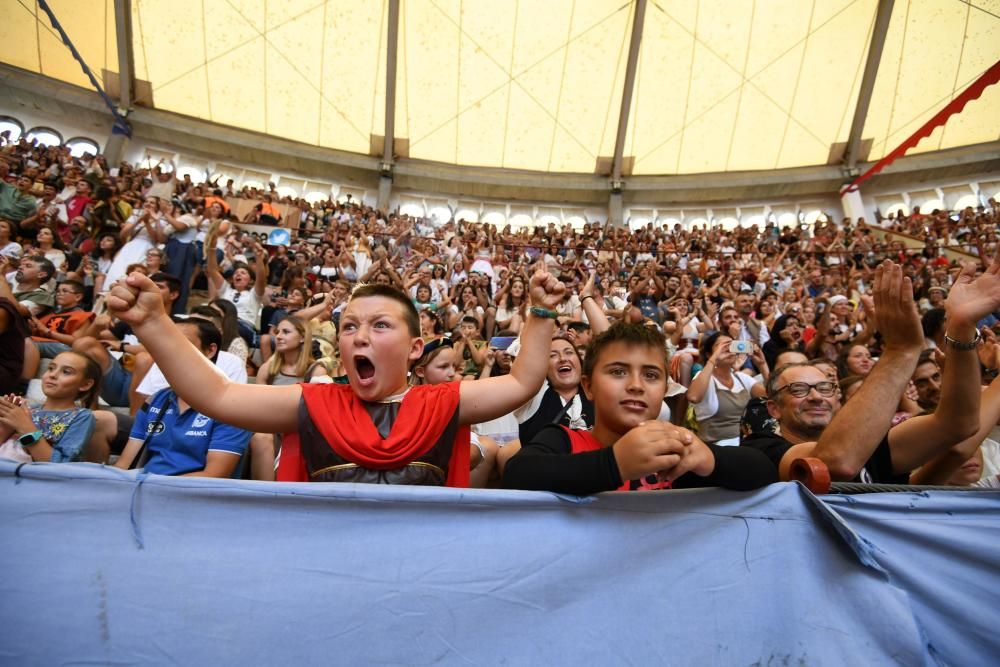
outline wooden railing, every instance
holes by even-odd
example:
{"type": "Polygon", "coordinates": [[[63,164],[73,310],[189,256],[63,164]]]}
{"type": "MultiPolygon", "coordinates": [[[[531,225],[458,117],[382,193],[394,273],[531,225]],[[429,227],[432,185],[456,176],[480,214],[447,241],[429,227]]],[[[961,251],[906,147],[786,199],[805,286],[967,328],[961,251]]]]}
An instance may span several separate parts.
{"type": "MultiPolygon", "coordinates": [[[[875,226],[869,226],[871,233],[887,242],[896,241],[900,241],[907,248],[922,250],[926,247],[926,241],[906,233],[891,230],[875,226]]],[[[979,262],[980,258],[976,255],[960,249],[952,247],[946,247],[942,249],[942,253],[949,261],[970,261],[979,262]]]]}

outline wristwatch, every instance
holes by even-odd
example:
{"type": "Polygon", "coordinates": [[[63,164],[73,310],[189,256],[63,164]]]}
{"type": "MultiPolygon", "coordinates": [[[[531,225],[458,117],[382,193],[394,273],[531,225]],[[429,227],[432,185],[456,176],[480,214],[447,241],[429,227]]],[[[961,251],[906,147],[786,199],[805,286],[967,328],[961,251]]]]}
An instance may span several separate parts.
{"type": "Polygon", "coordinates": [[[39,429],[23,435],[18,438],[18,442],[24,447],[29,447],[35,444],[43,438],[43,434],[39,429]]]}
{"type": "Polygon", "coordinates": [[[983,338],[977,328],[974,338],[970,341],[966,342],[959,341],[951,338],[946,332],[944,336],[945,343],[955,349],[964,351],[975,350],[983,338]]]}

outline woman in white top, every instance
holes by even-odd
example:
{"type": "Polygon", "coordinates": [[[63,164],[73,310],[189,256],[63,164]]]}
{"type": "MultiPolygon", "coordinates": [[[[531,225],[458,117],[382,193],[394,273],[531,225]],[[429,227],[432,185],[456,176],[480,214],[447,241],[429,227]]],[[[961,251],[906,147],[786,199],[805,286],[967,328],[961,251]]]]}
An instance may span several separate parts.
{"type": "Polygon", "coordinates": [[[353,252],[353,256],[355,263],[355,271],[357,276],[363,276],[367,273],[374,263],[372,250],[367,235],[361,234],[357,238],[353,252]]]}
{"type": "Polygon", "coordinates": [[[107,273],[103,287],[105,292],[119,279],[123,277],[128,266],[134,263],[144,262],[147,250],[157,244],[165,241],[168,235],[166,231],[167,224],[163,221],[160,210],[160,199],[155,196],[147,196],[141,209],[135,211],[122,228],[120,234],[120,239],[123,244],[107,273]]]}
{"type": "MultiPolygon", "coordinates": [[[[714,333],[702,342],[702,358],[708,359],[704,367],[692,380],[687,392],[688,399],[694,406],[695,415],[698,421],[698,434],[707,443],[722,445],[738,445],[740,436],[740,422],[747,404],[752,397],[763,397],[767,394],[764,386],[736,369],[745,363],[746,355],[732,352],[729,345],[734,341],[726,334],[714,333]]],[[[761,365],[765,383],[767,376],[767,367],[759,348],[754,346],[754,360],[761,365]]]]}
{"type": "Polygon", "coordinates": [[[61,245],[52,229],[48,227],[42,227],[38,229],[36,241],[37,249],[37,253],[43,255],[51,262],[57,271],[62,271],[62,267],[66,262],[66,255],[60,247],[61,245]]]}
{"type": "Polygon", "coordinates": [[[11,257],[20,257],[22,250],[21,245],[14,240],[15,235],[13,223],[11,221],[0,219],[0,255],[11,257]]]}
{"type": "Polygon", "coordinates": [[[202,246],[200,262],[207,258],[208,252],[204,245],[209,236],[215,239],[214,247],[219,260],[225,249],[223,241],[231,229],[230,222],[224,218],[225,210],[219,200],[208,203],[204,210],[204,215],[199,222],[195,242],[202,246]]]}
{"type": "Polygon", "coordinates": [[[322,258],[322,263],[312,267],[312,272],[327,280],[333,281],[338,278],[339,270],[339,263],[336,251],[333,248],[329,247],[323,251],[322,258]]]}

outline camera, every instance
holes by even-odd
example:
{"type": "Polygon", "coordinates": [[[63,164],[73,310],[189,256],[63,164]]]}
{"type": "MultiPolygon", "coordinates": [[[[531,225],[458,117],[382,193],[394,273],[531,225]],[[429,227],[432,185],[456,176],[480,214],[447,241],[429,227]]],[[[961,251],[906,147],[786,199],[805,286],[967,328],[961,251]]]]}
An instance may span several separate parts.
{"type": "Polygon", "coordinates": [[[753,350],[752,342],[741,340],[735,340],[730,343],[729,348],[730,352],[734,354],[751,354],[753,350]]]}

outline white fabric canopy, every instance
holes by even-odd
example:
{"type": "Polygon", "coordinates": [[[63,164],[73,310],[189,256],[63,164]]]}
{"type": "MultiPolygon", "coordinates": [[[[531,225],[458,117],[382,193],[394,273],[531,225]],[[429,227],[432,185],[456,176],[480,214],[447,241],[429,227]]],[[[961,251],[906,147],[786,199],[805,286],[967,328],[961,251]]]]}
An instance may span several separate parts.
{"type": "MultiPolygon", "coordinates": [[[[768,170],[839,162],[849,133],[876,14],[877,0],[648,0],[624,153],[625,175],[768,170]]],[[[545,2],[433,0],[401,0],[395,128],[402,156],[454,164],[559,172],[593,173],[613,155],[635,0],[549,0],[545,2]]],[[[132,0],[135,76],[150,83],[154,107],[319,146],[366,154],[379,153],[384,126],[387,0],[132,0]]],[[[862,140],[871,142],[870,160],[890,151],[1000,57],[1000,0],[896,0],[862,140]]],[[[0,24],[0,61],[82,86],[89,85],[44,16],[30,0],[7,0],[6,20],[0,24]]],[[[118,71],[113,0],[49,0],[53,10],[94,72],[118,71]]],[[[995,86],[911,152],[918,153],[1000,139],[1000,87],[995,86]]]]}

